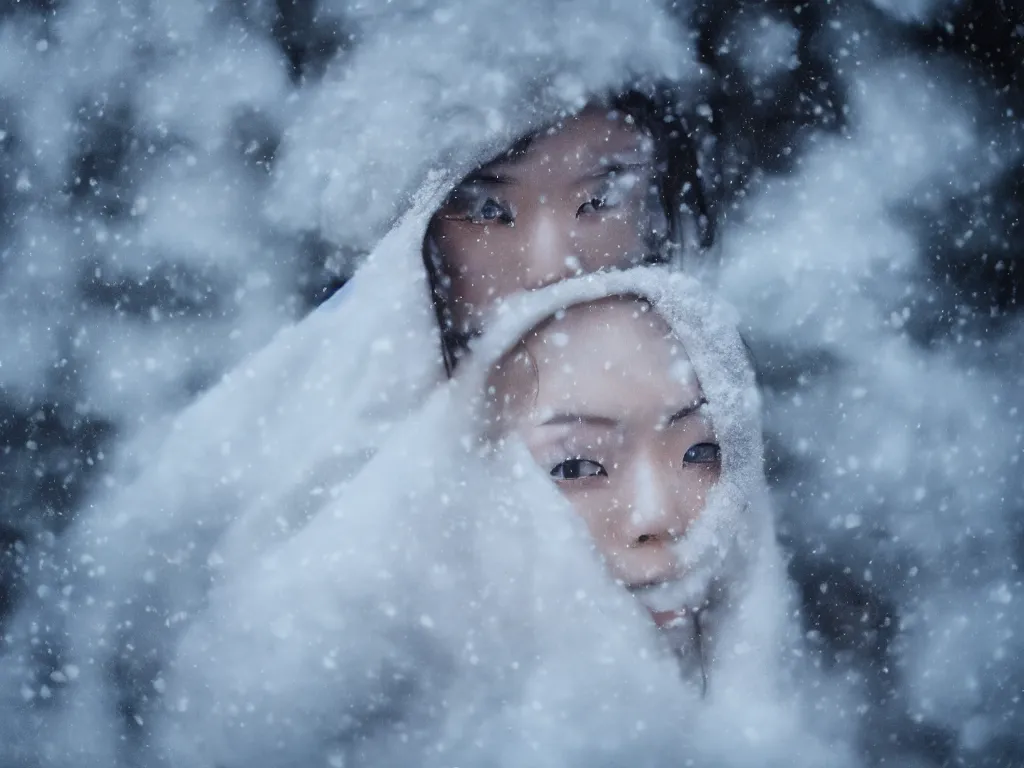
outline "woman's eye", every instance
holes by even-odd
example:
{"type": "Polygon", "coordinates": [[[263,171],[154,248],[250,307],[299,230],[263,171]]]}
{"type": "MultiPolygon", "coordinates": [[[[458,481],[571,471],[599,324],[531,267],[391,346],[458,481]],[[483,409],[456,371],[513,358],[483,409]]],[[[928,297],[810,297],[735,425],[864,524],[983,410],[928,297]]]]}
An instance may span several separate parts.
{"type": "Polygon", "coordinates": [[[487,222],[498,221],[511,222],[512,218],[511,212],[499,202],[491,198],[486,198],[472,213],[471,217],[475,220],[487,222]]]}
{"type": "Polygon", "coordinates": [[[509,205],[478,190],[468,189],[455,191],[445,206],[446,211],[445,218],[486,224],[496,222],[510,224],[514,222],[514,214],[509,205]]]}
{"type": "Polygon", "coordinates": [[[606,199],[601,197],[594,197],[581,205],[577,212],[577,217],[606,210],[610,205],[606,199]]]}
{"type": "Polygon", "coordinates": [[[550,474],[554,479],[563,480],[575,479],[598,476],[606,477],[608,473],[600,463],[592,460],[581,458],[575,458],[562,461],[551,469],[550,474]]]}
{"type": "Polygon", "coordinates": [[[699,443],[690,447],[684,455],[683,459],[684,463],[705,464],[718,462],[721,458],[721,453],[719,445],[712,443],[699,443]]]}
{"type": "Polygon", "coordinates": [[[593,213],[597,213],[616,208],[623,204],[629,192],[637,182],[637,176],[632,173],[617,173],[611,175],[602,182],[600,186],[587,201],[582,204],[577,211],[577,217],[593,213]]]}

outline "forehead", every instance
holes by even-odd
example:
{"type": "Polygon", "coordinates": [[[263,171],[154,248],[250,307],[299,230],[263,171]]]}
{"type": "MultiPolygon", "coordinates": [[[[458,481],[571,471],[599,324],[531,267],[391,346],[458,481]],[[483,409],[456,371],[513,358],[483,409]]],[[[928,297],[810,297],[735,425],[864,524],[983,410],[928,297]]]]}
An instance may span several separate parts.
{"type": "Polygon", "coordinates": [[[648,159],[653,150],[653,144],[646,132],[637,127],[626,113],[604,107],[592,106],[529,139],[524,148],[487,165],[485,169],[506,176],[519,177],[550,172],[560,172],[597,164],[613,155],[634,155],[636,160],[648,159]]]}
{"type": "Polygon", "coordinates": [[[673,333],[665,320],[645,303],[637,299],[622,297],[572,307],[532,333],[525,342],[537,370],[537,408],[560,410],[592,410],[611,415],[645,409],[678,408],[700,397],[700,389],[683,344],[673,333]]]}

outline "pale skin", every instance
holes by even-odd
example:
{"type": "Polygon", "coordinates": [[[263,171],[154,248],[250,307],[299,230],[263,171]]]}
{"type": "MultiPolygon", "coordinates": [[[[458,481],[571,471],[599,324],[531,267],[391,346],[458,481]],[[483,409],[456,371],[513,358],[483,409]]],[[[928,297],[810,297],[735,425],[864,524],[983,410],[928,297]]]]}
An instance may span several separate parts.
{"type": "MultiPolygon", "coordinates": [[[[636,593],[683,576],[672,545],[685,534],[704,509],[707,492],[721,476],[721,458],[714,429],[704,410],[704,396],[681,343],[674,337],[664,320],[644,303],[631,298],[613,298],[574,307],[532,332],[496,368],[489,381],[502,432],[521,437],[540,467],[549,474],[584,522],[612,578],[636,593]]],[[[682,616],[682,609],[650,611],[660,627],[682,616]]]]}
{"type": "Polygon", "coordinates": [[[533,138],[523,152],[496,160],[465,179],[436,214],[427,235],[442,254],[451,280],[450,305],[459,332],[477,333],[483,312],[496,300],[521,290],[534,289],[583,273],[634,266],[649,256],[652,233],[666,226],[654,183],[654,146],[648,135],[634,126],[628,115],[593,105],[533,138]]]}

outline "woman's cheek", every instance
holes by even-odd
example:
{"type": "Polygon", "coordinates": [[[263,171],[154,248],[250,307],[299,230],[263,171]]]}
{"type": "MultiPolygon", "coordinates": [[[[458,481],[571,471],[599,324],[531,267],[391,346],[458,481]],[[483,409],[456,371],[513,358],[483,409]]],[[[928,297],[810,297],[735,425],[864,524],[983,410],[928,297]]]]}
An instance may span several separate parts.
{"type": "Polygon", "coordinates": [[[614,537],[611,535],[612,523],[618,507],[618,503],[606,493],[600,490],[581,488],[576,488],[568,491],[564,491],[575,511],[584,521],[592,537],[599,543],[610,543],[614,537]]]}
{"type": "Polygon", "coordinates": [[[585,228],[579,230],[577,246],[582,253],[585,263],[594,263],[601,262],[602,266],[629,266],[633,261],[642,256],[645,249],[645,242],[633,216],[629,214],[620,213],[616,215],[609,214],[603,220],[595,221],[585,228]]]}
{"type": "Polygon", "coordinates": [[[694,514],[699,516],[706,504],[708,495],[718,481],[721,473],[720,463],[716,462],[712,465],[698,465],[685,469],[684,493],[691,497],[691,504],[694,508],[694,514]]]}

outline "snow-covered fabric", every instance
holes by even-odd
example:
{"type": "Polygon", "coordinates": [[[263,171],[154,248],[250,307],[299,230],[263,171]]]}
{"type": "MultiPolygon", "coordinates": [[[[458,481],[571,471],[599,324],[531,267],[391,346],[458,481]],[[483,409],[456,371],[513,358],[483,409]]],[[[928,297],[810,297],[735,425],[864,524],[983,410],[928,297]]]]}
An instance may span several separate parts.
{"type": "Polygon", "coordinates": [[[332,341],[331,324],[368,312],[397,310],[423,287],[412,269],[395,276],[377,266],[417,257],[421,218],[432,209],[430,196],[384,240],[358,278],[390,284],[390,301],[373,303],[358,281],[349,297],[286,333],[181,417],[139,476],[83,522],[68,541],[69,568],[49,589],[67,587],[60,666],[50,672],[54,708],[40,724],[53,764],[160,760],[190,766],[330,764],[523,765],[662,764],[668,754],[717,754],[718,764],[794,764],[787,746],[803,727],[796,698],[780,706],[780,672],[788,644],[790,611],[763,486],[758,410],[752,375],[730,317],[685,276],[647,268],[576,279],[508,300],[497,308],[490,328],[452,381],[432,380],[436,359],[415,332],[379,335],[356,355],[332,341]],[[607,578],[579,520],[514,439],[497,448],[480,439],[484,382],[490,366],[532,326],[559,307],[622,292],[646,296],[683,340],[702,384],[723,450],[723,475],[702,518],[682,544],[693,599],[698,602],[713,577],[730,581],[729,596],[710,625],[714,640],[709,698],[685,683],[641,605],[607,578]],[[344,423],[344,385],[353,389],[370,373],[379,386],[362,394],[363,410],[344,423]],[[746,722],[747,741],[724,754],[719,734],[746,722]]]}
{"type": "Polygon", "coordinates": [[[349,15],[360,24],[359,43],[350,57],[336,61],[320,86],[299,106],[300,114],[288,132],[277,165],[276,192],[271,207],[274,216],[293,228],[320,229],[335,242],[357,252],[368,249],[406,208],[409,198],[431,174],[442,174],[451,186],[471,170],[509,148],[516,139],[581,110],[590,100],[669,85],[692,109],[705,79],[690,31],[682,24],[686,7],[652,0],[600,0],[583,4],[569,0],[528,0],[512,3],[454,0],[438,3],[409,0],[387,3],[354,3],[349,15]]]}
{"type": "MultiPolygon", "coordinates": [[[[148,492],[167,490],[141,481],[119,515],[94,521],[94,542],[118,542],[128,572],[120,573],[92,611],[79,606],[75,615],[94,629],[92,644],[77,651],[94,657],[111,639],[142,709],[135,712],[141,755],[190,766],[333,764],[348,765],[661,765],[670,755],[705,755],[721,764],[799,765],[789,748],[801,725],[797,701],[783,702],[782,660],[792,639],[783,571],[764,490],[757,394],[732,317],[682,274],[640,269],[571,280],[503,303],[456,378],[433,389],[355,475],[324,440],[322,461],[289,487],[288,497],[260,499],[213,536],[215,510],[191,520],[168,518],[158,531],[146,526],[151,516],[128,511],[148,492]],[[706,397],[723,453],[723,472],[704,513],[680,545],[691,576],[683,582],[698,605],[712,580],[728,584],[727,599],[714,610],[709,698],[683,680],[642,606],[606,576],[580,521],[517,439],[487,442],[485,388],[490,367],[532,327],[559,308],[620,293],[648,298],[685,345],[706,397]],[[747,729],[747,743],[724,755],[718,736],[724,726],[747,729]]],[[[74,704],[60,730],[75,734],[85,755],[122,752],[109,723],[96,722],[97,702],[118,692],[98,678],[101,670],[82,663],[66,693],[74,704]]],[[[308,387],[300,397],[308,407],[332,399],[328,388],[308,387]]],[[[316,408],[308,410],[305,425],[313,431],[316,408]]]]}
{"type": "Polygon", "coordinates": [[[759,764],[794,764],[785,747],[798,711],[779,706],[781,660],[792,637],[784,577],[764,487],[758,398],[742,345],[728,312],[711,302],[690,278],[649,268],[574,279],[504,302],[455,379],[435,389],[422,408],[393,430],[387,443],[355,478],[305,489],[317,508],[310,522],[286,542],[238,569],[227,566],[206,607],[184,633],[162,687],[170,714],[162,716],[156,738],[183,765],[287,764],[335,758],[342,765],[416,764],[585,765],[597,760],[655,765],[671,753],[707,751],[695,722],[710,722],[741,697],[748,712],[770,713],[779,732],[759,746],[759,764]],[[679,546],[689,576],[682,583],[693,605],[702,605],[713,580],[729,594],[713,615],[709,701],[684,681],[641,606],[604,573],[580,521],[518,439],[487,440],[486,382],[491,366],[531,328],[557,310],[604,296],[625,294],[646,297],[684,343],[702,386],[723,452],[723,473],[701,517],[679,546]]]}

